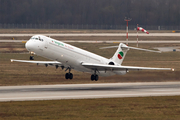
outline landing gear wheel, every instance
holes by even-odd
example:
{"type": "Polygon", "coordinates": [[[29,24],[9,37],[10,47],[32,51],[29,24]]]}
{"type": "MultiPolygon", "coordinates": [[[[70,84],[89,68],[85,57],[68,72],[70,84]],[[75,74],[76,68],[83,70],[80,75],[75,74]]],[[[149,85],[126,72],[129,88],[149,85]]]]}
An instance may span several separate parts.
{"type": "Polygon", "coordinates": [[[69,79],[73,79],[73,74],[71,73],[69,73],[69,79]]]}
{"type": "Polygon", "coordinates": [[[92,74],[91,77],[91,81],[95,81],[93,80],[98,81],[99,78],[98,75],[96,75],[92,74]]]}
{"type": "Polygon", "coordinates": [[[95,81],[98,81],[99,78],[98,75],[95,75],[95,81]]]}
{"type": "Polygon", "coordinates": [[[95,76],[93,75],[91,75],[91,81],[94,81],[95,80],[95,76]]]}
{"type": "Polygon", "coordinates": [[[65,76],[66,79],[73,79],[73,74],[71,73],[66,73],[65,76]]]}
{"type": "Polygon", "coordinates": [[[69,79],[69,73],[66,73],[65,76],[66,79],[69,79]]]}
{"type": "Polygon", "coordinates": [[[34,60],[34,56],[30,56],[30,60],[34,60]]]}

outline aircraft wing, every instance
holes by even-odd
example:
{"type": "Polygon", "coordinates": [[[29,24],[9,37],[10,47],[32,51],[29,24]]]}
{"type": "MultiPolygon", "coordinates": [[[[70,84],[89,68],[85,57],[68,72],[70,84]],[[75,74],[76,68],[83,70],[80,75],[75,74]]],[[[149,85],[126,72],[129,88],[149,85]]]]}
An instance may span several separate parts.
{"type": "Polygon", "coordinates": [[[56,66],[60,66],[63,64],[61,62],[53,61],[40,61],[26,60],[19,60],[11,59],[11,62],[19,62],[30,63],[34,63],[38,65],[47,65],[56,66]]]}
{"type": "Polygon", "coordinates": [[[126,66],[122,66],[110,65],[98,64],[86,63],[82,63],[82,67],[83,66],[90,69],[94,70],[103,71],[120,71],[127,70],[125,71],[132,70],[170,70],[174,71],[174,69],[172,68],[158,68],[144,67],[140,67],[126,66]]]}

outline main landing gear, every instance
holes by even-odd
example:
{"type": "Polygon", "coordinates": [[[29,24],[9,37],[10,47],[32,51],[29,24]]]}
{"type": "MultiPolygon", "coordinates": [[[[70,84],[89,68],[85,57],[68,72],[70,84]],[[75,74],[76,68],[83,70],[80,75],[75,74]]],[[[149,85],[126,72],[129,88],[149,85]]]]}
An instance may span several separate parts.
{"type": "Polygon", "coordinates": [[[94,72],[95,73],[91,75],[91,81],[95,81],[93,80],[98,81],[99,77],[96,73],[96,69],[94,72]]]}
{"type": "Polygon", "coordinates": [[[65,76],[66,79],[73,79],[73,75],[74,74],[70,73],[71,69],[69,66],[65,71],[69,70],[69,73],[66,73],[65,76]]]}
{"type": "Polygon", "coordinates": [[[97,76],[99,75],[93,74],[91,76],[91,81],[95,81],[93,80],[98,81],[99,77],[97,76]]]}

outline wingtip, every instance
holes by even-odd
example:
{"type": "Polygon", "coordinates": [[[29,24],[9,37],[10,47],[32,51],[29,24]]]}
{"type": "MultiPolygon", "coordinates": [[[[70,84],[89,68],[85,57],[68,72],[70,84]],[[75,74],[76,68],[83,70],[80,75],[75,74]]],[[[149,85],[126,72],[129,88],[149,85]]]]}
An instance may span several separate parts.
{"type": "Polygon", "coordinates": [[[10,59],[11,62],[15,61],[13,60],[15,59],[10,59]]]}
{"type": "Polygon", "coordinates": [[[174,68],[171,69],[174,73],[175,69],[174,68]]]}

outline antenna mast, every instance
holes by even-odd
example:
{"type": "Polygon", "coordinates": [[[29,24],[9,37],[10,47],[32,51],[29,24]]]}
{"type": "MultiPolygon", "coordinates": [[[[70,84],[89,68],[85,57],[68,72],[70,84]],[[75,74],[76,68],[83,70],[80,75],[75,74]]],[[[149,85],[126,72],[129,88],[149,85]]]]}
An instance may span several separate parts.
{"type": "Polygon", "coordinates": [[[126,26],[127,31],[126,40],[127,43],[125,44],[128,45],[128,22],[132,20],[131,18],[124,17],[126,18],[123,20],[127,22],[127,28],[126,26]]]}

